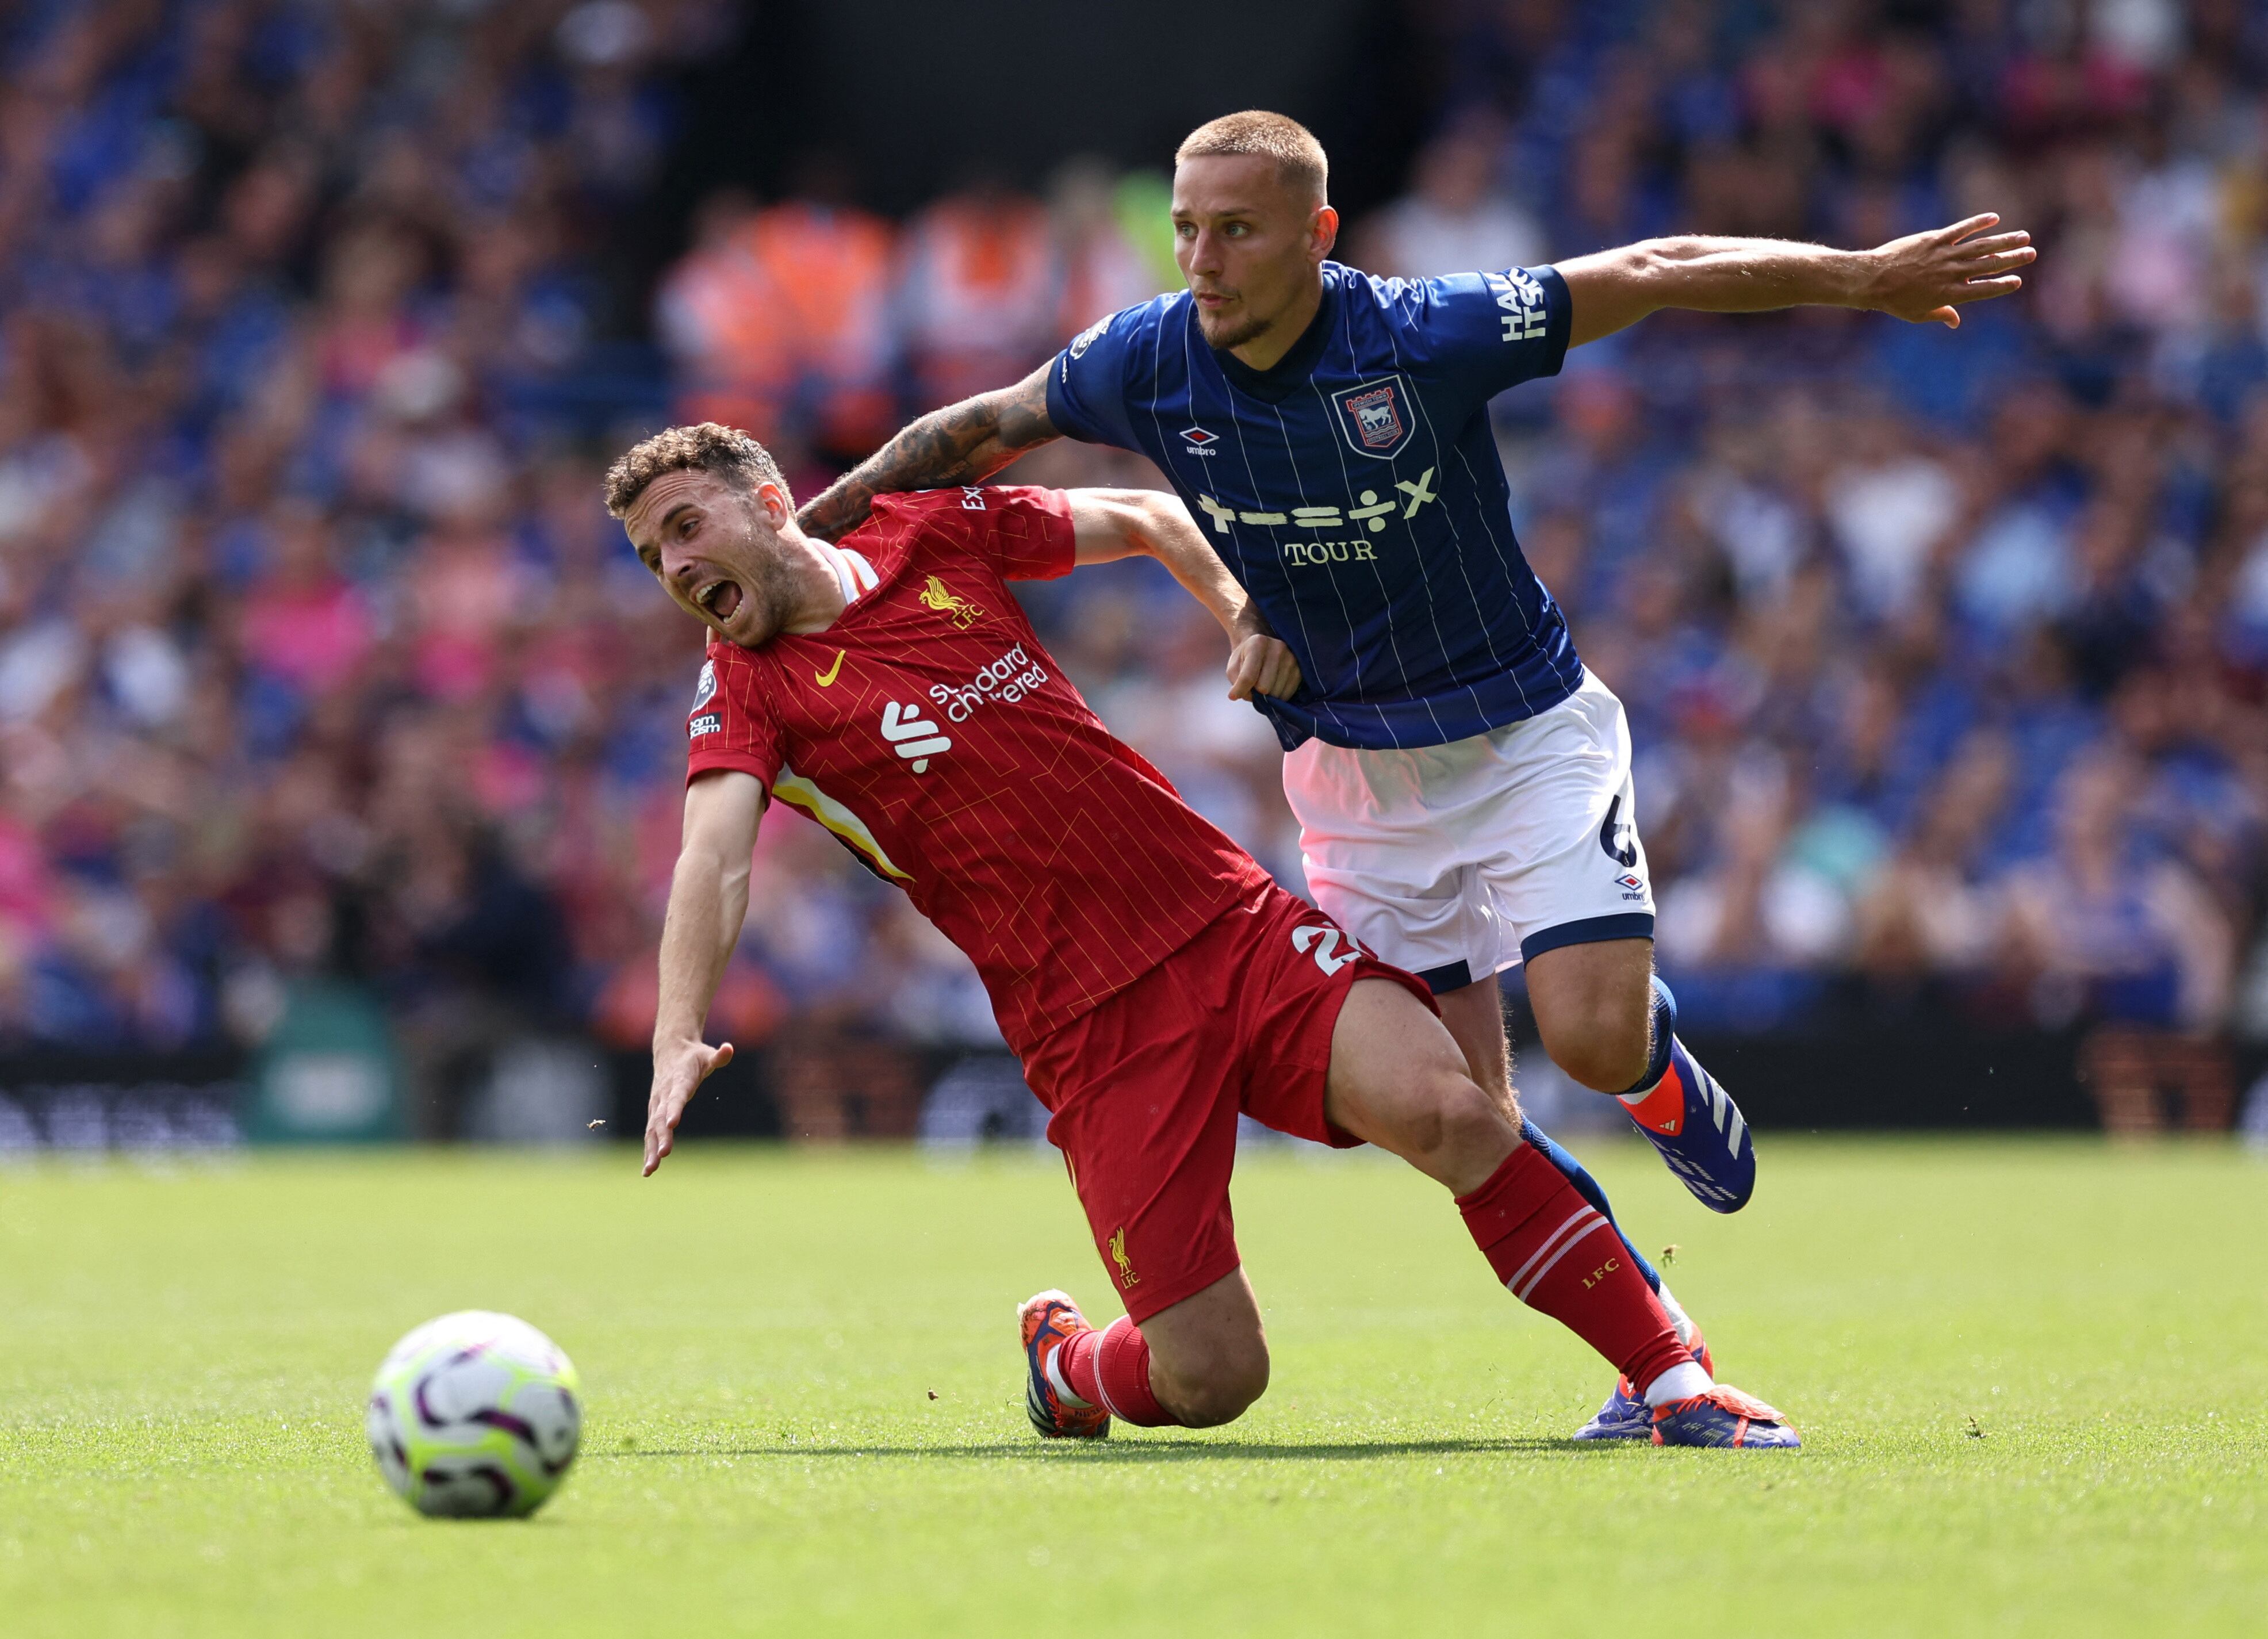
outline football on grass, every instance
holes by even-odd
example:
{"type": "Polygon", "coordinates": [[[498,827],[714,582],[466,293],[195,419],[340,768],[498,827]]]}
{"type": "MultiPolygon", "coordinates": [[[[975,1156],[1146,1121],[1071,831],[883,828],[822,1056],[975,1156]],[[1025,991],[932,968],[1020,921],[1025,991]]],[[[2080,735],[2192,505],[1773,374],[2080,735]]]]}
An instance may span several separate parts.
{"type": "Polygon", "coordinates": [[[393,1348],[379,1370],[368,1402],[366,1430],[374,1458],[388,1485],[422,1514],[453,1517],[522,1517],[535,1511],[556,1489],[576,1456],[580,1431],[578,1374],[565,1355],[544,1334],[512,1316],[478,1310],[448,1314],[413,1330],[393,1348]]]}

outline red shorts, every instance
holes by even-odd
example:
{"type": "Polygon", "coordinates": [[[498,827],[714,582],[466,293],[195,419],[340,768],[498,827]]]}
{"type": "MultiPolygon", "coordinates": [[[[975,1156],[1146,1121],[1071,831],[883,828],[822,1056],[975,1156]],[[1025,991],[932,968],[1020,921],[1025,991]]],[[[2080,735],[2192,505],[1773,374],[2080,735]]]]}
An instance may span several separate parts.
{"type": "Polygon", "coordinates": [[[1395,980],[1434,1008],[1425,984],[1364,951],[1329,918],[1271,883],[1219,917],[1163,963],[1097,1008],[1045,1037],[1022,1057],[1027,1081],[1053,1115],[1047,1135],[1064,1153],[1104,1265],[1129,1315],[1138,1323],[1216,1282],[1239,1266],[1228,1195],[1240,1111],[1278,1132],[1343,1147],[1360,1142],[1326,1122],[1325,1089],[1336,1019],[1354,981],[1369,977],[1395,980]]]}

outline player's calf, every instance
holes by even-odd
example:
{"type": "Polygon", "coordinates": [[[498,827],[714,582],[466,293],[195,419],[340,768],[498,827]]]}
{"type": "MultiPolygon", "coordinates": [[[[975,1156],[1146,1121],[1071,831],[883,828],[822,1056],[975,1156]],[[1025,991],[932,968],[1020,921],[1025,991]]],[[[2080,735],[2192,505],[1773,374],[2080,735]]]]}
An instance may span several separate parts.
{"type": "Polygon", "coordinates": [[[1754,1146],[1746,1121],[1723,1087],[1698,1064],[1675,1035],[1676,1006],[1669,988],[1651,971],[1651,941],[1631,939],[1571,945],[1541,952],[1528,963],[1528,986],[1539,1031],[1553,1059],[1581,1083],[1617,1098],[1671,1170],[1696,1198],[1716,1212],[1731,1213],[1744,1206],[1754,1191],[1756,1167],[1754,1146]]]}
{"type": "Polygon", "coordinates": [[[1136,1426],[1212,1427],[1233,1421],[1264,1392],[1270,1371],[1266,1344],[1248,1283],[1240,1269],[1194,1296],[1147,1318],[1139,1325],[1125,1316],[1100,1329],[1089,1326],[1064,1293],[1048,1291],[1031,1299],[1018,1311],[1030,1366],[1029,1408],[1035,1429],[1049,1436],[1100,1437],[1113,1417],[1136,1426]]]}
{"type": "Polygon", "coordinates": [[[1547,1143],[1531,1143],[1504,1109],[1465,1073],[1465,1057],[1440,1023],[1408,993],[1391,984],[1364,981],[1352,988],[1337,1023],[1327,1095],[1327,1112],[1335,1126],[1400,1155],[1451,1189],[1477,1244],[1512,1295],[1575,1330],[1637,1385],[1689,1397],[1710,1386],[1610,1218],[1572,1182],[1547,1143]]]}
{"type": "Polygon", "coordinates": [[[1235,1420],[1264,1393],[1270,1377],[1270,1358],[1259,1312],[1247,1277],[1240,1269],[1196,1294],[1144,1319],[1136,1333],[1147,1354],[1149,1389],[1169,1421],[1188,1427],[1215,1427],[1235,1420]]]}

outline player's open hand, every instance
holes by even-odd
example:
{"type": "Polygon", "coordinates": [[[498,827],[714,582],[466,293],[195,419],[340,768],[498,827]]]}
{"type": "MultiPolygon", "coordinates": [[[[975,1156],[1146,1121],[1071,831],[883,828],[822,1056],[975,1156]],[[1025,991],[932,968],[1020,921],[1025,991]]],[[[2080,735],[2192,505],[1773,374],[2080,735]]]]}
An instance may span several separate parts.
{"type": "Polygon", "coordinates": [[[1296,694],[1301,683],[1301,674],[1296,659],[1279,639],[1266,633],[1254,633],[1242,637],[1234,643],[1226,668],[1230,699],[1245,700],[1257,693],[1287,700],[1296,694]]]}
{"type": "Polygon", "coordinates": [[[2014,270],[2035,262],[2037,253],[2025,230],[1974,237],[1999,225],[1999,217],[1987,212],[1951,225],[1890,241],[1867,254],[1874,267],[1862,306],[1914,323],[1938,322],[1957,329],[1959,305],[2013,293],[2024,283],[2014,270]]]}
{"type": "Polygon", "coordinates": [[[650,1177],[674,1148],[674,1136],[685,1109],[703,1081],[732,1060],[734,1050],[729,1042],[713,1048],[696,1039],[655,1050],[642,1175],[650,1177]]]}

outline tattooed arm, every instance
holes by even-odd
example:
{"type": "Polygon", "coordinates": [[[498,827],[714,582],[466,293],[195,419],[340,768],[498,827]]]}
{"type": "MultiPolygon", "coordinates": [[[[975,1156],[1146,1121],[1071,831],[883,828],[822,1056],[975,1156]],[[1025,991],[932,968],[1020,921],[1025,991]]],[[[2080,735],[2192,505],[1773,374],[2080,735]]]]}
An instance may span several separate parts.
{"type": "Polygon", "coordinates": [[[907,426],[880,450],[799,509],[798,522],[805,532],[833,542],[866,520],[875,494],[978,483],[1031,448],[1060,436],[1047,415],[1047,383],[1052,360],[1015,386],[976,396],[924,416],[907,426]]]}

